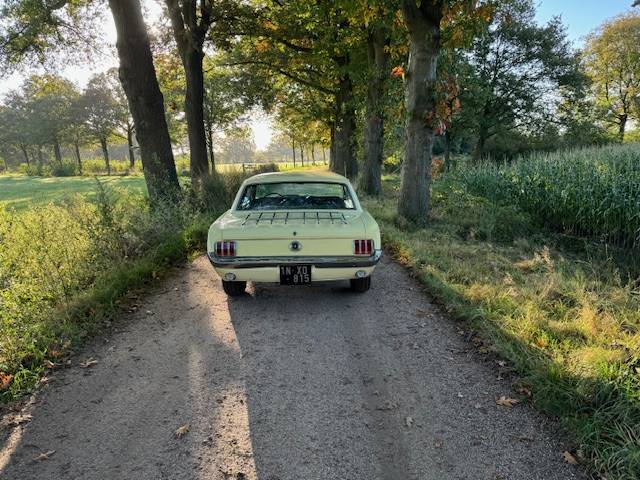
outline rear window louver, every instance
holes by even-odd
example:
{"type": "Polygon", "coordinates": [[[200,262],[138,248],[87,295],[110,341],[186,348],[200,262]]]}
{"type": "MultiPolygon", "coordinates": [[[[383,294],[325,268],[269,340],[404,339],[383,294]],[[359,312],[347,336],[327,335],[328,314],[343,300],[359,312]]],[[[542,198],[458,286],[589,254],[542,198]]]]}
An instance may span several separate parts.
{"type": "Polygon", "coordinates": [[[282,212],[274,211],[272,212],[254,212],[247,214],[242,224],[243,225],[276,224],[287,224],[294,221],[311,224],[329,223],[334,224],[346,224],[348,223],[343,213],[339,212],[325,211],[321,211],[309,212],[305,211],[297,212],[282,212]]]}

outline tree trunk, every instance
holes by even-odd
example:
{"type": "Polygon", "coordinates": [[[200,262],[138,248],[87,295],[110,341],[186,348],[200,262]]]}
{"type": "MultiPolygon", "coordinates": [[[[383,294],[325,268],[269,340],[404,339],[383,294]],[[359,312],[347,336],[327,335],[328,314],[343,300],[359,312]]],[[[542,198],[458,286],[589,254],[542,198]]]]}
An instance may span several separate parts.
{"type": "Polygon", "coordinates": [[[129,164],[131,169],[134,169],[135,165],[135,157],[133,143],[133,133],[134,127],[127,121],[127,140],[128,148],[129,164]]]}
{"type": "Polygon", "coordinates": [[[624,141],[626,129],[626,125],[628,120],[628,115],[626,114],[623,114],[619,115],[619,128],[618,135],[620,143],[623,143],[624,141]]]}
{"type": "Polygon", "coordinates": [[[214,148],[213,141],[213,129],[211,124],[206,124],[207,144],[209,160],[211,166],[211,170],[212,174],[216,175],[215,160],[214,148]]]}
{"type": "Polygon", "coordinates": [[[316,162],[315,159],[315,144],[312,144],[311,149],[312,166],[313,164],[314,166],[316,162]]]}
{"type": "Polygon", "coordinates": [[[151,200],[155,202],[165,199],[175,200],[180,190],[166,120],[162,93],[159,88],[153,63],[149,40],[141,11],[139,0],[108,0],[117,30],[117,46],[120,62],[119,74],[134,122],[146,183],[151,200]]]}
{"type": "Polygon", "coordinates": [[[304,153],[303,146],[301,143],[300,148],[301,166],[304,167],[304,153]]]}
{"type": "Polygon", "coordinates": [[[38,145],[37,149],[38,163],[38,169],[41,171],[44,165],[44,157],[42,149],[42,145],[38,145]]]}
{"type": "Polygon", "coordinates": [[[371,75],[367,92],[366,118],[364,148],[365,152],[364,159],[364,167],[362,172],[360,184],[363,191],[368,195],[379,196],[382,190],[381,179],[381,171],[383,159],[384,137],[384,101],[386,93],[386,82],[389,54],[385,47],[389,44],[386,32],[379,27],[370,33],[367,40],[369,69],[371,75]]]}
{"type": "Polygon", "coordinates": [[[489,139],[489,134],[486,126],[485,126],[481,120],[478,132],[478,138],[476,142],[476,145],[473,151],[472,157],[474,161],[478,161],[485,157],[486,144],[488,137],[489,139]]]}
{"type": "Polygon", "coordinates": [[[209,174],[209,163],[207,153],[206,136],[204,122],[204,110],[203,45],[211,20],[209,7],[203,0],[199,10],[197,0],[165,0],[167,5],[174,35],[185,73],[186,82],[185,101],[185,116],[187,124],[190,153],[190,172],[193,185],[197,185],[201,178],[209,174]]]}
{"type": "Polygon", "coordinates": [[[204,93],[203,66],[203,51],[192,48],[188,48],[183,57],[183,61],[186,77],[185,112],[185,117],[187,122],[190,153],[190,172],[192,184],[196,185],[203,177],[209,174],[209,161],[207,155],[206,139],[204,125],[204,113],[203,109],[204,93]]]}
{"type": "Polygon", "coordinates": [[[59,141],[56,138],[54,141],[54,149],[53,147],[54,152],[54,156],[56,160],[56,162],[60,165],[62,165],[62,157],[60,145],[59,141]]]}
{"type": "MultiPolygon", "coordinates": [[[[352,81],[348,74],[344,74],[339,81],[338,91],[335,96],[335,117],[332,129],[332,146],[330,160],[330,170],[337,173],[344,175],[352,179],[356,177],[357,173],[357,165],[354,153],[353,137],[355,132],[355,116],[352,81]]],[[[341,65],[346,66],[347,62],[346,59],[341,65]]]]}
{"type": "Polygon", "coordinates": [[[21,143],[20,147],[28,167],[30,166],[30,159],[25,145],[21,143]]]}
{"type": "Polygon", "coordinates": [[[293,159],[293,163],[294,169],[296,166],[296,155],[295,144],[295,140],[292,136],[292,147],[293,159]]]}
{"type": "Polygon", "coordinates": [[[451,165],[451,135],[448,128],[444,133],[444,170],[449,172],[451,165]]]}
{"type": "Polygon", "coordinates": [[[418,5],[415,0],[402,0],[403,17],[409,33],[409,55],[408,66],[405,76],[405,106],[406,110],[405,149],[398,206],[398,214],[417,223],[423,224],[427,221],[429,210],[429,188],[431,173],[431,159],[436,117],[436,73],[437,61],[440,45],[440,21],[442,17],[442,0],[424,1],[418,5]]]}
{"type": "Polygon", "coordinates": [[[110,162],[107,141],[105,137],[101,137],[100,142],[106,167],[107,173],[110,177],[111,172],[110,167],[110,162]]]}
{"type": "Polygon", "coordinates": [[[83,170],[82,166],[82,162],[78,140],[74,141],[74,147],[78,169],[79,174],[82,174],[82,170],[83,170]]]}

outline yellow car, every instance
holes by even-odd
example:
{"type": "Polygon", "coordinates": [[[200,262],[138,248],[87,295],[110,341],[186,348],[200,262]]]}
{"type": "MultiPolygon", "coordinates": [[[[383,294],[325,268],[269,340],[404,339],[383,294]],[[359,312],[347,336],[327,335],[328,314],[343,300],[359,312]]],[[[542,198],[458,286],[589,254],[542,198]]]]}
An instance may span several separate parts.
{"type": "Polygon", "coordinates": [[[371,275],[382,254],[380,230],[372,216],[361,207],[353,187],[346,178],[333,173],[319,172],[277,172],[257,175],[246,180],[239,189],[231,209],[218,218],[211,226],[208,233],[208,258],[222,280],[224,291],[231,296],[242,295],[245,290],[247,281],[279,283],[283,285],[306,285],[315,282],[349,280],[352,290],[365,293],[370,287],[371,275]]]}

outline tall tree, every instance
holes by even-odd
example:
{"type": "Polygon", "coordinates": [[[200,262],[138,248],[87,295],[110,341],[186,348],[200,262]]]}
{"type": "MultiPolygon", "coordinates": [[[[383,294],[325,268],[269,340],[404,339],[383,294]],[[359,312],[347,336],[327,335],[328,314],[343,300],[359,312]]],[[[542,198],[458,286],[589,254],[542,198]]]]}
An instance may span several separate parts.
{"type": "Polygon", "coordinates": [[[196,185],[202,177],[208,174],[209,170],[208,166],[203,104],[204,103],[203,46],[208,31],[213,21],[212,2],[208,0],[165,0],[168,10],[175,39],[185,72],[186,81],[185,100],[185,114],[187,123],[190,153],[190,171],[193,185],[196,185]]]}
{"type": "Polygon", "coordinates": [[[70,122],[64,134],[65,140],[72,145],[79,173],[82,173],[83,167],[80,147],[87,143],[90,136],[87,127],[87,121],[85,103],[83,95],[79,95],[72,103],[70,109],[70,122]]]}
{"type": "Polygon", "coordinates": [[[83,94],[83,101],[84,117],[86,120],[86,128],[89,134],[95,138],[100,144],[103,153],[107,174],[111,174],[109,151],[108,150],[108,140],[115,132],[118,125],[122,120],[123,111],[113,93],[106,74],[97,74],[90,79],[83,94]]]}
{"type": "Polygon", "coordinates": [[[140,146],[143,169],[150,197],[154,201],[165,199],[175,199],[180,189],[165,116],[163,97],[159,88],[152,57],[149,39],[142,15],[139,0],[108,0],[114,18],[117,34],[117,46],[120,62],[119,76],[127,97],[130,110],[134,120],[138,142],[140,146]]]}
{"type": "Polygon", "coordinates": [[[204,100],[204,122],[209,160],[212,171],[215,171],[214,139],[217,134],[240,121],[251,107],[253,100],[247,91],[246,87],[230,69],[218,66],[219,58],[212,57],[205,61],[206,66],[204,80],[205,91],[204,100]]]}
{"type": "Polygon", "coordinates": [[[272,87],[270,91],[263,92],[268,96],[289,105],[296,99],[297,108],[316,112],[315,118],[327,123],[331,130],[331,170],[354,177],[358,171],[355,150],[356,99],[354,95],[354,79],[365,66],[366,57],[364,30],[353,27],[353,10],[348,2],[286,2],[268,1],[255,11],[252,20],[246,29],[250,33],[232,50],[230,63],[245,66],[253,75],[272,87]]]}
{"type": "Polygon", "coordinates": [[[640,100],[640,51],[638,47],[640,43],[640,15],[633,13],[628,13],[605,23],[600,30],[589,37],[586,45],[585,52],[587,71],[593,82],[594,91],[598,104],[603,108],[606,119],[616,126],[618,138],[620,142],[624,141],[628,121],[632,115],[639,114],[640,100]]]}
{"type": "Polygon", "coordinates": [[[360,185],[364,193],[376,196],[382,193],[381,172],[384,150],[384,120],[385,116],[384,107],[390,54],[388,49],[390,41],[390,33],[385,24],[376,22],[370,27],[367,37],[367,49],[370,81],[367,89],[365,134],[364,143],[364,162],[361,177],[360,185]]]}
{"type": "Polygon", "coordinates": [[[31,130],[30,111],[27,103],[22,95],[16,91],[12,91],[4,97],[4,107],[0,112],[0,133],[3,143],[13,147],[20,152],[27,166],[31,166],[31,159],[29,155],[29,147],[33,145],[33,138],[31,130]]]}
{"type": "Polygon", "coordinates": [[[60,165],[62,161],[61,143],[64,138],[64,133],[69,127],[71,120],[71,106],[79,94],[75,86],[70,81],[55,75],[47,74],[43,75],[33,75],[26,80],[22,87],[24,100],[27,104],[30,126],[29,130],[33,139],[33,143],[37,144],[39,149],[43,146],[48,145],[52,148],[56,162],[60,165]]]}
{"type": "Polygon", "coordinates": [[[133,169],[135,165],[134,143],[135,129],[134,123],[128,105],[127,98],[118,77],[118,72],[116,68],[111,68],[106,73],[106,79],[108,87],[111,91],[111,93],[117,104],[117,109],[115,113],[116,122],[118,130],[116,134],[127,141],[127,145],[130,169],[133,169]]]}
{"type": "Polygon", "coordinates": [[[473,43],[468,59],[474,70],[473,86],[475,96],[462,107],[471,109],[478,120],[477,139],[474,155],[477,159],[486,155],[489,141],[493,138],[517,129],[528,129],[534,131],[546,123],[546,119],[553,117],[557,99],[547,92],[579,80],[578,58],[566,36],[566,32],[559,18],[553,18],[547,25],[538,26],[535,20],[535,6],[532,0],[504,0],[496,5],[491,25],[473,43]]]}
{"type": "Polygon", "coordinates": [[[466,42],[476,33],[479,25],[485,24],[491,12],[492,2],[477,0],[401,0],[402,14],[409,38],[409,55],[406,72],[404,72],[405,114],[405,154],[402,169],[400,194],[398,204],[398,214],[420,224],[426,222],[429,209],[429,188],[431,173],[431,160],[434,137],[434,131],[441,129],[441,120],[438,116],[438,89],[436,73],[438,57],[440,53],[443,31],[451,44],[466,42]]]}
{"type": "Polygon", "coordinates": [[[405,101],[406,115],[405,138],[405,154],[402,169],[401,184],[398,205],[398,213],[405,218],[421,223],[426,221],[429,208],[429,193],[431,153],[434,135],[434,123],[436,119],[436,72],[437,60],[440,48],[440,25],[444,12],[444,0],[426,1],[402,0],[402,13],[409,37],[409,58],[405,76],[405,101]]]}

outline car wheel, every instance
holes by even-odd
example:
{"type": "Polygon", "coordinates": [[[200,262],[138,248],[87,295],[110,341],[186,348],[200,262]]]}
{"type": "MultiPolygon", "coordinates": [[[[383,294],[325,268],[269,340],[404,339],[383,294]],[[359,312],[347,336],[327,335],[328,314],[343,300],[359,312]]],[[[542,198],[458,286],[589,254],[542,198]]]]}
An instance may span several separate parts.
{"type": "Polygon", "coordinates": [[[246,285],[246,281],[228,281],[222,280],[223,289],[228,296],[239,296],[245,293],[246,285]]]}
{"type": "Polygon", "coordinates": [[[358,293],[363,293],[369,290],[371,285],[371,275],[363,278],[351,279],[350,282],[351,290],[358,293]]]}

